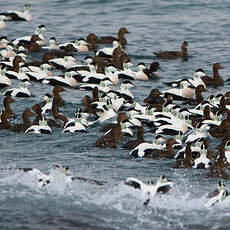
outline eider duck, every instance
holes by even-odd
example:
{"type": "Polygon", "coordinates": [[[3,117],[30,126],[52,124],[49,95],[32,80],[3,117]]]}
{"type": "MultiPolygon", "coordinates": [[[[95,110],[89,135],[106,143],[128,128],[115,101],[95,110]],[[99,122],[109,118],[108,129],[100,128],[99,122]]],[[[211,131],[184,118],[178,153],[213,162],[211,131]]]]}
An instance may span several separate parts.
{"type": "Polygon", "coordinates": [[[208,208],[209,207],[211,207],[217,204],[222,202],[226,199],[229,194],[225,187],[225,184],[221,181],[220,181],[217,186],[217,189],[216,189],[212,192],[209,194],[208,194],[207,198],[209,198],[209,199],[205,204],[204,206],[208,208]]]}
{"type": "Polygon", "coordinates": [[[21,124],[17,124],[13,125],[11,130],[15,132],[20,132],[25,133],[26,130],[32,125],[30,120],[29,117],[34,115],[34,113],[32,113],[30,109],[26,109],[22,114],[23,123],[21,124]]]}
{"type": "Polygon", "coordinates": [[[206,85],[207,86],[218,86],[223,84],[223,80],[222,78],[219,74],[219,70],[223,68],[220,63],[214,63],[213,66],[213,77],[205,76],[201,77],[201,78],[206,85]]]}
{"type": "Polygon", "coordinates": [[[141,180],[134,178],[131,177],[126,179],[124,183],[126,185],[142,191],[145,195],[154,196],[158,194],[164,194],[166,193],[173,187],[174,183],[170,180],[169,180],[163,175],[157,179],[156,185],[155,183],[154,185],[152,181],[151,181],[148,183],[142,182],[141,180]]]}
{"type": "Polygon", "coordinates": [[[31,84],[29,81],[25,80],[23,80],[20,86],[20,88],[13,88],[8,90],[3,94],[4,96],[19,97],[29,97],[31,96],[31,92],[30,91],[27,87],[28,85],[32,85],[31,84]]]}
{"type": "Polygon", "coordinates": [[[187,60],[188,56],[188,51],[187,46],[188,48],[188,43],[189,42],[185,41],[182,43],[181,50],[182,51],[168,51],[157,53],[153,53],[157,56],[156,57],[164,59],[171,59],[178,58],[182,58],[186,60],[187,60]]]}
{"type": "Polygon", "coordinates": [[[25,3],[24,11],[23,12],[19,11],[9,11],[1,13],[0,12],[0,16],[3,16],[7,18],[7,20],[18,21],[30,21],[32,20],[32,16],[30,12],[30,4],[25,3]]]}

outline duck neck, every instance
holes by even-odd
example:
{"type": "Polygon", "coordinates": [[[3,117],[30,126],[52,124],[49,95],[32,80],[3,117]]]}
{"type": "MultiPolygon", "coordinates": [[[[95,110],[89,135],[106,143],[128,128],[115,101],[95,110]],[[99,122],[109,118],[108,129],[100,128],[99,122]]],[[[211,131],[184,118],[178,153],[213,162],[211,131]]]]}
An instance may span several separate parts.
{"type": "Polygon", "coordinates": [[[174,156],[174,154],[173,145],[168,143],[166,143],[166,146],[168,153],[169,156],[174,156]]]}
{"type": "Polygon", "coordinates": [[[13,112],[11,108],[9,103],[4,101],[3,106],[4,104],[5,111],[10,114],[13,114],[13,112]]]}
{"type": "Polygon", "coordinates": [[[118,36],[118,38],[122,46],[122,47],[126,45],[127,43],[127,41],[123,33],[119,33],[118,36]]]}
{"type": "Polygon", "coordinates": [[[182,57],[184,58],[188,58],[188,51],[187,47],[183,47],[182,45],[182,57]]]}
{"type": "Polygon", "coordinates": [[[26,126],[30,126],[31,124],[31,122],[28,115],[25,113],[22,114],[23,124],[26,126]]]}
{"type": "Polygon", "coordinates": [[[219,70],[217,68],[213,68],[213,78],[216,79],[223,81],[221,76],[219,74],[219,70]]]}
{"type": "Polygon", "coordinates": [[[212,120],[211,116],[210,115],[210,109],[206,109],[208,110],[204,110],[204,119],[207,120],[212,120]]]}
{"type": "Polygon", "coordinates": [[[187,162],[191,162],[192,158],[192,156],[191,145],[189,144],[187,144],[185,151],[185,161],[187,162]]]}
{"type": "Polygon", "coordinates": [[[144,141],[143,129],[138,129],[137,134],[137,141],[141,142],[145,142],[144,141]]]}
{"type": "Polygon", "coordinates": [[[196,89],[195,94],[196,92],[196,99],[197,103],[199,103],[203,102],[203,98],[202,93],[201,91],[196,89]]]}
{"type": "Polygon", "coordinates": [[[18,72],[20,67],[19,64],[19,62],[15,59],[14,58],[13,65],[13,70],[16,72],[18,72]]]}
{"type": "Polygon", "coordinates": [[[0,124],[2,124],[5,128],[9,128],[10,129],[11,128],[11,124],[9,120],[8,122],[8,119],[6,115],[4,114],[1,115],[1,120],[0,124]]]}

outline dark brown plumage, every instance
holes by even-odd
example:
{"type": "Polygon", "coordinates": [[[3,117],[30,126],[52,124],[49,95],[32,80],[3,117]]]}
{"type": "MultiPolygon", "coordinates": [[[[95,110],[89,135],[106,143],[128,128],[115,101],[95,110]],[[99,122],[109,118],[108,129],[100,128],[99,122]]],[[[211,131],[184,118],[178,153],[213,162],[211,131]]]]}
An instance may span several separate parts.
{"type": "Polygon", "coordinates": [[[168,51],[156,53],[153,53],[157,56],[156,57],[164,59],[168,59],[181,58],[187,59],[188,57],[188,51],[187,46],[188,48],[188,43],[189,42],[185,41],[182,43],[181,50],[182,51],[168,51]]]}
{"type": "Polygon", "coordinates": [[[201,78],[207,86],[218,86],[223,84],[223,80],[221,76],[219,74],[219,70],[223,68],[220,63],[216,63],[214,64],[213,65],[213,77],[205,76],[201,77],[201,78]]]}
{"type": "Polygon", "coordinates": [[[177,143],[174,139],[175,138],[169,138],[168,140],[167,138],[166,145],[166,149],[160,149],[162,150],[156,149],[145,154],[144,157],[149,158],[154,158],[152,159],[159,158],[166,158],[171,159],[175,156],[174,155],[173,145],[177,143]]]}
{"type": "Polygon", "coordinates": [[[140,144],[144,142],[144,130],[143,126],[139,126],[141,127],[138,127],[137,132],[137,136],[136,140],[131,140],[125,143],[122,147],[126,149],[133,149],[139,145],[140,144]]]}
{"type": "Polygon", "coordinates": [[[30,120],[29,117],[34,115],[34,113],[32,113],[30,109],[26,109],[22,114],[22,117],[23,123],[13,125],[13,126],[11,130],[15,132],[19,132],[23,133],[32,125],[30,120]]]}

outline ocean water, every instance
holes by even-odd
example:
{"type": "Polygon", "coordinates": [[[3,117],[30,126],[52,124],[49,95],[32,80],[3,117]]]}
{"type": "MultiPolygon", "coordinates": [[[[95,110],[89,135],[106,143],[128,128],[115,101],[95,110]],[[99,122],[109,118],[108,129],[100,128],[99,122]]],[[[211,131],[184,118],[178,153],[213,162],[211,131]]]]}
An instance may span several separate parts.
{"type": "MultiPolygon", "coordinates": [[[[51,135],[16,134],[9,131],[0,131],[0,229],[40,229],[44,230],[71,229],[123,229],[177,229],[228,229],[230,215],[229,200],[217,206],[208,209],[203,206],[207,200],[204,195],[216,187],[217,179],[204,179],[205,170],[185,169],[175,170],[171,168],[174,160],[129,159],[128,152],[120,147],[116,149],[97,149],[92,145],[100,135],[99,131],[100,127],[96,125],[87,129],[87,133],[75,134],[61,134],[62,129],[54,129],[51,135]],[[35,181],[28,176],[17,172],[16,167],[34,167],[46,173],[51,164],[68,165],[73,175],[94,179],[106,182],[103,186],[81,182],[74,182],[68,187],[63,180],[41,189],[37,187],[35,181]],[[163,174],[173,180],[175,185],[168,195],[153,197],[147,207],[142,205],[146,198],[142,193],[126,187],[122,182],[129,176],[136,177],[143,180],[155,179],[163,174]]],[[[219,61],[224,68],[221,72],[221,76],[225,79],[229,78],[229,68],[230,31],[229,14],[230,6],[227,0],[207,1],[193,0],[189,1],[169,0],[160,1],[154,0],[141,1],[137,0],[124,1],[100,0],[53,0],[49,1],[39,0],[30,1],[33,18],[33,22],[7,22],[7,29],[0,31],[10,39],[32,34],[38,25],[43,24],[47,27],[46,38],[55,37],[59,43],[67,42],[80,37],[86,37],[88,33],[93,32],[100,36],[107,35],[115,35],[121,26],[125,26],[131,33],[126,36],[128,44],[125,50],[135,65],[142,61],[148,65],[153,61],[159,61],[161,65],[160,75],[161,79],[157,81],[136,81],[133,91],[136,100],[141,103],[148,94],[152,88],[167,89],[163,82],[192,76],[196,69],[203,68],[208,74],[212,74],[212,64],[219,61]],[[186,40],[189,44],[189,60],[185,62],[178,60],[157,60],[152,53],[162,50],[179,50],[182,42],[186,40]]],[[[12,108],[18,115],[15,121],[21,121],[21,112],[26,108],[40,102],[44,93],[52,91],[52,87],[35,82],[30,88],[34,97],[27,99],[17,99],[12,108]]],[[[82,97],[91,92],[84,92],[73,89],[67,89],[62,95],[66,103],[62,112],[69,117],[73,117],[76,109],[80,107],[82,97]]],[[[21,10],[25,2],[20,0],[1,0],[1,11],[14,10],[21,10]]],[[[229,85],[225,85],[218,88],[209,88],[209,92],[204,95],[223,93],[229,90],[229,85]]],[[[146,141],[151,141],[153,134],[146,128],[145,137],[146,141]]],[[[76,54],[77,60],[82,60],[86,54],[76,54]]],[[[39,57],[31,56],[33,60],[39,57]]],[[[228,180],[224,183],[229,186],[228,180]]],[[[213,147],[217,144],[214,140],[213,147]]]]}

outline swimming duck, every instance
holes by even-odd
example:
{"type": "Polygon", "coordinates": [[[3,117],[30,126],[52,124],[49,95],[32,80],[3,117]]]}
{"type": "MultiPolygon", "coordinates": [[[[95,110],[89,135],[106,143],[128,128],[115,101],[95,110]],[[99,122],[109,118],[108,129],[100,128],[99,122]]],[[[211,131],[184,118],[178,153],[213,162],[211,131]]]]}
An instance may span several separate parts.
{"type": "Polygon", "coordinates": [[[159,158],[168,158],[170,159],[174,157],[174,154],[173,145],[177,143],[174,138],[169,138],[168,140],[167,138],[166,145],[166,149],[160,149],[162,150],[156,149],[151,151],[145,154],[144,157],[149,158],[154,158],[152,159],[159,158]]]}
{"type": "Polygon", "coordinates": [[[141,180],[134,178],[131,177],[126,179],[124,183],[126,185],[140,190],[146,195],[154,196],[158,194],[164,194],[166,193],[173,187],[174,183],[170,180],[169,180],[163,175],[157,179],[156,185],[155,183],[154,185],[152,181],[151,181],[148,183],[142,182],[141,180]]]}
{"type": "Polygon", "coordinates": [[[7,113],[9,118],[13,118],[15,117],[15,113],[13,111],[10,106],[10,103],[12,103],[16,101],[14,100],[9,96],[5,96],[7,97],[4,97],[3,101],[3,105],[5,110],[5,113],[7,113]]]}
{"type": "Polygon", "coordinates": [[[131,140],[125,143],[122,147],[126,149],[131,149],[131,150],[135,148],[140,144],[144,142],[144,130],[143,126],[139,126],[137,130],[137,136],[136,140],[131,140]]]}
{"type": "Polygon", "coordinates": [[[153,53],[157,56],[156,57],[164,59],[168,59],[181,58],[181,57],[186,60],[187,60],[188,56],[188,51],[187,46],[188,48],[188,43],[189,42],[185,41],[182,43],[181,50],[182,51],[168,51],[157,53],[153,53]]]}
{"type": "Polygon", "coordinates": [[[168,90],[163,91],[165,99],[169,95],[173,97],[173,100],[187,100],[193,98],[194,92],[194,87],[189,84],[188,82],[184,81],[183,80],[180,84],[180,89],[174,88],[172,88],[168,90]]]}
{"type": "Polygon", "coordinates": [[[154,88],[156,89],[152,89],[149,94],[143,101],[145,104],[152,104],[150,105],[157,104],[164,104],[165,102],[165,101],[161,96],[162,94],[158,88],[154,88]]]}
{"type": "Polygon", "coordinates": [[[49,46],[47,47],[42,46],[44,47],[42,47],[43,49],[56,50],[60,50],[60,47],[58,45],[55,37],[51,37],[49,40],[49,46]]]}
{"type": "Polygon", "coordinates": [[[126,29],[128,28],[122,27],[121,27],[118,32],[118,38],[117,38],[110,36],[98,37],[97,39],[97,43],[102,44],[111,44],[113,41],[118,39],[122,46],[123,47],[127,44],[127,40],[125,39],[124,35],[129,33],[130,32],[126,29]]]}
{"type": "Polygon", "coordinates": [[[9,11],[1,13],[0,12],[0,16],[4,16],[8,19],[6,20],[19,21],[30,21],[32,20],[32,16],[30,12],[30,4],[25,3],[24,11],[23,12],[19,11],[9,11]]]}
{"type": "Polygon", "coordinates": [[[228,163],[225,156],[223,151],[222,150],[219,154],[218,158],[210,165],[209,172],[204,176],[207,178],[216,178],[227,179],[228,177],[228,176],[226,172],[226,167],[228,164],[228,163]]]}
{"type": "MultiPolygon", "coordinates": [[[[61,180],[68,185],[73,182],[75,181],[86,182],[92,184],[102,186],[100,185],[104,185],[105,182],[78,176],[71,175],[71,172],[68,166],[63,166],[56,164],[52,164],[49,169],[49,175],[41,173],[38,169],[39,172],[37,172],[33,169],[30,170],[34,171],[36,175],[37,173],[38,186],[40,187],[44,187],[48,185],[56,180],[61,180]]],[[[27,170],[26,173],[31,172],[27,170]]]]}
{"type": "Polygon", "coordinates": [[[221,76],[219,74],[219,70],[223,68],[220,63],[214,63],[213,66],[213,77],[205,76],[201,77],[201,78],[206,85],[209,86],[218,86],[223,84],[223,80],[221,76]]]}
{"type": "Polygon", "coordinates": [[[113,41],[112,45],[114,46],[112,47],[105,47],[101,49],[96,52],[96,56],[102,57],[105,58],[112,58],[113,51],[118,47],[119,47],[119,42],[115,40],[116,41],[113,41]]]}
{"type": "Polygon", "coordinates": [[[83,113],[78,111],[75,115],[75,118],[73,119],[71,119],[65,124],[64,129],[61,133],[66,133],[71,132],[69,133],[80,132],[84,132],[86,131],[86,127],[87,127],[86,123],[84,123],[83,118],[83,113]]]}
{"type": "Polygon", "coordinates": [[[28,80],[29,82],[29,77],[28,77],[26,72],[27,70],[27,68],[23,67],[19,67],[18,72],[12,71],[8,71],[5,73],[7,77],[9,77],[11,79],[24,80],[28,80]]]}
{"type": "Polygon", "coordinates": [[[3,94],[4,96],[19,97],[29,97],[31,96],[31,92],[30,91],[27,87],[28,85],[32,85],[31,84],[29,81],[25,80],[23,80],[20,86],[20,88],[13,88],[8,90],[3,94]]]}
{"type": "Polygon", "coordinates": [[[46,64],[41,64],[40,67],[36,66],[28,66],[29,71],[26,72],[26,74],[29,78],[30,81],[37,81],[42,82],[44,79],[49,78],[52,76],[52,72],[49,69],[52,67],[49,64],[45,63],[46,64]]]}
{"type": "Polygon", "coordinates": [[[151,64],[151,69],[147,68],[145,64],[141,62],[137,66],[136,79],[139,80],[143,80],[156,79],[160,76],[154,73],[156,70],[160,68],[160,64],[157,62],[151,64]]]}
{"type": "Polygon", "coordinates": [[[77,64],[76,61],[76,59],[72,56],[69,55],[68,57],[67,55],[62,58],[58,58],[50,59],[49,62],[50,63],[58,69],[64,70],[68,68],[77,64]]]}
{"type": "Polygon", "coordinates": [[[163,149],[165,146],[162,144],[166,141],[159,135],[158,135],[153,139],[153,143],[150,143],[144,142],[140,144],[132,150],[129,154],[130,157],[135,157],[135,158],[139,157],[143,157],[147,154],[151,153],[153,150],[158,149],[163,149]]]}
{"type": "MultiPolygon", "coordinates": [[[[39,38],[40,39],[35,42],[40,46],[45,44],[46,42],[45,43],[45,38],[43,34],[47,31],[47,27],[46,29],[45,25],[39,25],[36,29],[34,33],[36,36],[37,34],[39,38]]],[[[13,40],[12,42],[15,46],[19,46],[20,42],[22,44],[29,44],[29,43],[31,40],[32,36],[24,36],[13,40]]]]}
{"type": "Polygon", "coordinates": [[[33,125],[38,125],[40,120],[42,120],[42,113],[41,115],[42,110],[40,105],[39,104],[35,104],[32,106],[32,110],[35,112],[36,116],[32,124],[33,125]]]}
{"type": "Polygon", "coordinates": [[[62,87],[63,86],[58,85],[54,86],[54,87],[52,91],[53,95],[53,102],[55,99],[55,103],[58,105],[56,106],[62,106],[64,105],[64,101],[61,96],[60,93],[66,90],[62,87]]]}
{"type": "MultiPolygon", "coordinates": [[[[65,116],[59,113],[59,108],[58,110],[59,104],[58,100],[57,100],[54,96],[52,105],[51,110],[52,114],[55,120],[61,121],[64,125],[68,122],[68,118],[65,116]]],[[[51,126],[50,122],[49,124],[48,122],[49,126],[51,126]]]]}
{"type": "Polygon", "coordinates": [[[176,160],[176,161],[172,167],[175,168],[192,168],[193,162],[192,156],[191,143],[187,143],[185,150],[185,157],[181,159],[181,158],[176,160]]]}
{"type": "Polygon", "coordinates": [[[19,41],[18,45],[22,46],[27,50],[33,52],[39,52],[41,49],[40,45],[38,43],[39,41],[43,41],[42,40],[37,34],[33,34],[30,41],[19,41]]]}
{"type": "Polygon", "coordinates": [[[123,135],[121,131],[121,122],[123,121],[123,117],[119,116],[117,116],[117,123],[114,125],[112,127],[106,134],[101,137],[95,142],[95,146],[102,148],[116,148],[118,143],[119,144],[122,141],[123,135]]]}
{"type": "Polygon", "coordinates": [[[52,131],[44,117],[40,120],[39,120],[38,124],[35,124],[31,126],[27,129],[26,129],[25,133],[29,133],[44,134],[51,134],[52,132],[52,131]]]}
{"type": "Polygon", "coordinates": [[[209,200],[206,202],[204,206],[208,208],[209,207],[211,207],[217,204],[222,202],[226,199],[229,194],[225,187],[225,184],[221,181],[220,181],[217,186],[217,189],[216,189],[212,192],[209,194],[208,195],[209,200]]]}
{"type": "Polygon", "coordinates": [[[128,119],[127,115],[123,112],[122,112],[118,114],[116,118],[116,121],[109,124],[101,128],[100,127],[100,132],[104,132],[105,133],[112,129],[112,128],[116,126],[116,124],[122,123],[121,122],[122,120],[127,121],[128,119]]]}
{"type": "Polygon", "coordinates": [[[52,76],[48,78],[46,78],[41,82],[44,83],[49,84],[54,86],[57,85],[68,87],[75,87],[77,84],[77,82],[73,76],[76,73],[73,71],[69,72],[65,72],[64,77],[60,76],[52,76]]]}
{"type": "Polygon", "coordinates": [[[8,113],[7,113],[3,110],[0,116],[0,130],[11,129],[12,126],[11,125],[10,121],[8,121],[9,115],[8,117],[8,113]]]}
{"type": "Polygon", "coordinates": [[[132,66],[134,65],[128,60],[124,62],[123,63],[123,67],[122,65],[123,69],[121,70],[119,70],[115,71],[115,72],[119,79],[134,80],[136,79],[136,72],[130,69],[131,65],[132,66]]]}
{"type": "Polygon", "coordinates": [[[24,62],[24,61],[21,56],[18,56],[18,55],[14,57],[12,63],[12,65],[3,65],[4,67],[7,71],[11,71],[18,72],[20,67],[24,62]]]}
{"type": "Polygon", "coordinates": [[[17,124],[13,125],[11,130],[15,132],[20,132],[25,133],[25,132],[27,129],[28,128],[31,126],[31,122],[29,118],[29,117],[34,115],[34,113],[32,113],[30,109],[26,109],[22,114],[22,118],[23,122],[22,124],[17,124]]]}
{"type": "Polygon", "coordinates": [[[57,59],[59,60],[55,60],[54,63],[52,63],[56,68],[60,68],[60,69],[66,67],[66,68],[70,68],[71,66],[75,66],[76,64],[73,60],[72,52],[76,51],[72,44],[70,44],[63,48],[63,50],[50,51],[45,53],[42,58],[43,63],[45,63],[49,62],[49,60],[53,59],[57,59]],[[72,62],[70,59],[68,63],[68,56],[72,56],[72,62]],[[65,60],[62,60],[62,58],[65,58],[65,60]],[[64,67],[63,66],[64,64],[64,67]]]}

